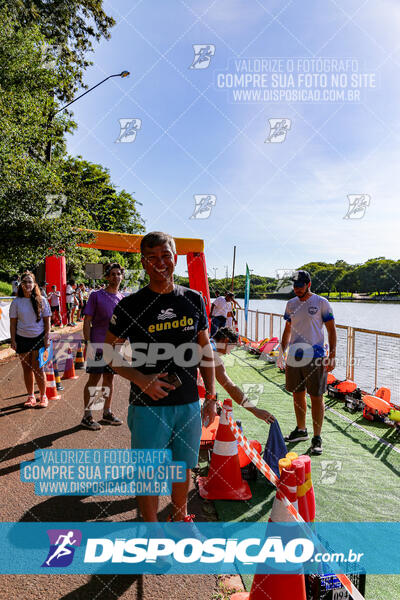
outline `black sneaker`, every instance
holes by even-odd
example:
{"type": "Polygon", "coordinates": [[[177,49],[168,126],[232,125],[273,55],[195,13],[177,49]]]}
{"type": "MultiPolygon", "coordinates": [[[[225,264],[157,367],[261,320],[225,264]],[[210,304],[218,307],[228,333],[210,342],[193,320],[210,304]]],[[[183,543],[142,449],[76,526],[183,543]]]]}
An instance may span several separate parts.
{"type": "Polygon", "coordinates": [[[283,438],[287,442],[291,442],[304,441],[309,439],[307,429],[304,430],[300,429],[296,426],[296,428],[288,435],[283,438]]]}
{"type": "Polygon", "coordinates": [[[89,417],[83,417],[81,422],[81,426],[91,430],[96,431],[101,429],[101,425],[95,421],[94,420],[92,416],[87,416],[89,417]]]}
{"type": "Polygon", "coordinates": [[[119,419],[112,413],[111,412],[109,413],[103,413],[102,421],[110,425],[112,425],[117,426],[122,425],[123,422],[119,419]]]}
{"type": "Polygon", "coordinates": [[[311,453],[314,454],[318,455],[322,454],[322,440],[320,436],[315,436],[312,438],[311,447],[311,453]]]}

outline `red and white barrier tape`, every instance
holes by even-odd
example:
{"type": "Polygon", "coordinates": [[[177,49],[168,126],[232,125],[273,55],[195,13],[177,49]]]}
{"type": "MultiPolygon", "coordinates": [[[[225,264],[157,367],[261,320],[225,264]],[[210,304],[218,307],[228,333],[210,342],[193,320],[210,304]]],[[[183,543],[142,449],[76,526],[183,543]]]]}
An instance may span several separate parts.
{"type": "MultiPolygon", "coordinates": [[[[225,411],[229,425],[236,439],[241,446],[246,454],[261,473],[277,488],[279,480],[275,473],[257,452],[254,448],[251,447],[247,439],[239,429],[229,413],[232,412],[225,409],[219,401],[218,404],[221,409],[225,411]]],[[[314,539],[315,535],[290,501],[283,495],[282,502],[296,522],[303,523],[308,534],[314,539]]],[[[338,578],[354,600],[366,600],[345,574],[334,574],[338,578]]],[[[318,549],[325,552],[325,548],[321,544],[318,549]]]]}

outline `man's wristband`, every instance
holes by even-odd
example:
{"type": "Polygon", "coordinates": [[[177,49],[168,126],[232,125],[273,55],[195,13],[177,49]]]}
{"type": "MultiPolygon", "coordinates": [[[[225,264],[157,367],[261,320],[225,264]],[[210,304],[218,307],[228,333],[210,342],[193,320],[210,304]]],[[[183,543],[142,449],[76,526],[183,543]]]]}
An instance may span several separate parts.
{"type": "Polygon", "coordinates": [[[217,394],[213,394],[206,392],[205,396],[205,400],[208,401],[210,401],[211,400],[216,402],[217,400],[217,394]]]}

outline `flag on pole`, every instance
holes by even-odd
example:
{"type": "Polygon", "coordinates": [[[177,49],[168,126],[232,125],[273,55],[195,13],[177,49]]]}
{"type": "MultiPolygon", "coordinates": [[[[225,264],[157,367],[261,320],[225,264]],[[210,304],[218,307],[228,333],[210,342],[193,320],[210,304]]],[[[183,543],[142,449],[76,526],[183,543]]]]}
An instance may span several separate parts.
{"type": "Polygon", "coordinates": [[[244,302],[245,314],[245,319],[247,323],[248,315],[248,309],[250,290],[250,272],[247,263],[246,264],[246,271],[245,292],[244,302]]]}

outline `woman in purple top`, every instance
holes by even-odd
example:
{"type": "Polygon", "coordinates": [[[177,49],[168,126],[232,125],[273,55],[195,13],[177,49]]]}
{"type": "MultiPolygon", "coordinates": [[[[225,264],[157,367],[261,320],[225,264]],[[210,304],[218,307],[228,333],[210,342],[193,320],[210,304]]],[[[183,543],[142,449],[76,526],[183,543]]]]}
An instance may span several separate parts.
{"type": "Polygon", "coordinates": [[[86,344],[90,342],[86,371],[90,375],[84,389],[84,415],[80,425],[95,431],[101,429],[101,425],[94,421],[91,408],[96,400],[96,393],[91,395],[90,391],[96,390],[101,377],[103,375],[103,386],[102,391],[104,399],[103,422],[113,425],[121,425],[122,421],[111,412],[114,372],[103,360],[103,346],[109,323],[115,307],[124,296],[118,291],[124,275],[124,270],[117,262],[107,266],[105,270],[105,277],[107,281],[107,287],[92,292],[84,309],[84,319],[83,330],[84,340],[86,344]]]}

